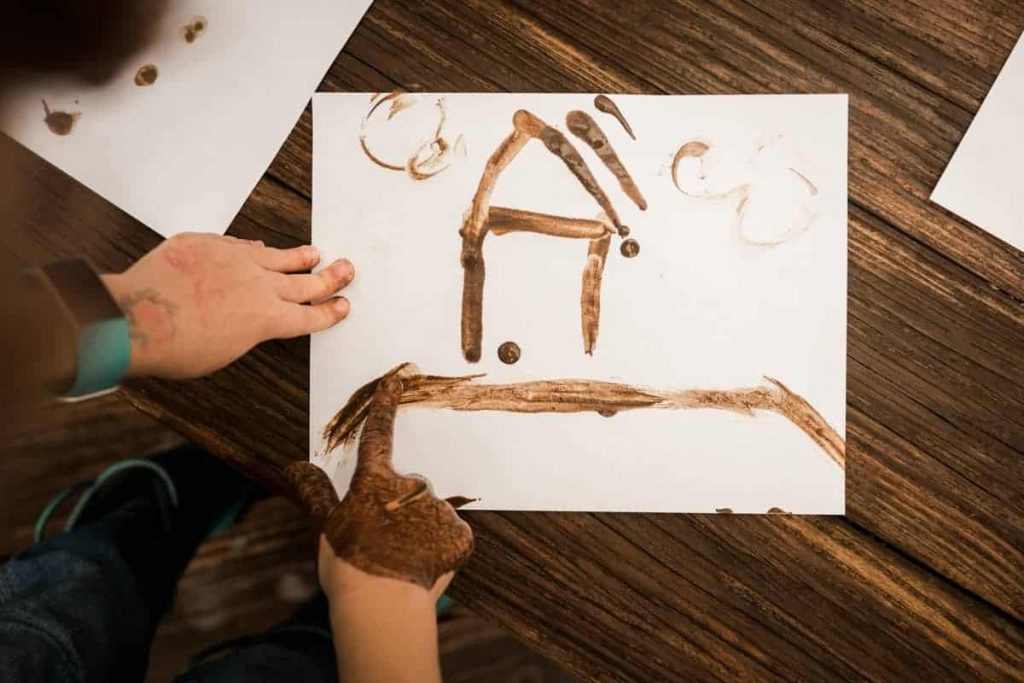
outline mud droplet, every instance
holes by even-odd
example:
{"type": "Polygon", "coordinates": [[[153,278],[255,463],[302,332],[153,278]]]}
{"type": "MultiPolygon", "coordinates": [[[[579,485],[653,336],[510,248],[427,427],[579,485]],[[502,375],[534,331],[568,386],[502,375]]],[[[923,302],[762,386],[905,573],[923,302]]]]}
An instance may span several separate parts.
{"type": "Polygon", "coordinates": [[[498,351],[498,357],[503,363],[511,365],[516,363],[521,358],[521,351],[519,345],[511,341],[506,341],[499,346],[498,351]]]}
{"type": "Polygon", "coordinates": [[[57,135],[65,136],[71,133],[81,114],[80,112],[75,112],[51,111],[48,106],[45,100],[42,101],[45,114],[44,121],[51,132],[57,135]]]}
{"type": "Polygon", "coordinates": [[[634,239],[630,238],[623,241],[620,248],[620,251],[623,256],[627,258],[632,258],[638,255],[640,250],[639,243],[634,239]]]}
{"type": "Polygon", "coordinates": [[[767,514],[791,514],[786,511],[778,507],[773,506],[767,510],[767,514]]]}
{"type": "Polygon", "coordinates": [[[724,508],[717,508],[716,507],[715,512],[721,514],[732,514],[733,510],[730,508],[726,507],[724,508]]]}
{"type": "Polygon", "coordinates": [[[204,32],[208,25],[208,20],[202,16],[195,16],[191,22],[182,27],[181,34],[186,42],[193,43],[200,34],[204,32]]]}
{"type": "Polygon", "coordinates": [[[151,85],[157,80],[158,74],[158,68],[153,64],[148,64],[139,68],[134,77],[134,83],[138,86],[147,86],[151,85]]]}
{"type": "Polygon", "coordinates": [[[630,233],[630,229],[627,225],[623,225],[618,228],[619,235],[623,237],[627,237],[630,233]]]}
{"type": "Polygon", "coordinates": [[[606,409],[600,409],[597,411],[600,416],[608,418],[615,416],[618,411],[611,409],[604,408],[606,409]]]}

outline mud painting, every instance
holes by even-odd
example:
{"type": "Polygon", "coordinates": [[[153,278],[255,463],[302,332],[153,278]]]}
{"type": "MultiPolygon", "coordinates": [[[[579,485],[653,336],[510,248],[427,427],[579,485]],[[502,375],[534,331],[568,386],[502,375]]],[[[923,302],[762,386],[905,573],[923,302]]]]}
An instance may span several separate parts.
{"type": "MultiPolygon", "coordinates": [[[[397,471],[423,472],[446,505],[498,510],[576,510],[778,515],[843,513],[845,464],[845,98],[699,97],[391,92],[318,95],[315,99],[313,242],[325,253],[373,262],[378,271],[364,293],[365,326],[313,336],[311,349],[310,454],[343,494],[358,465],[350,455],[381,382],[401,379],[396,437],[397,471]]],[[[411,487],[381,504],[399,511],[424,499],[428,489],[411,487]]]]}

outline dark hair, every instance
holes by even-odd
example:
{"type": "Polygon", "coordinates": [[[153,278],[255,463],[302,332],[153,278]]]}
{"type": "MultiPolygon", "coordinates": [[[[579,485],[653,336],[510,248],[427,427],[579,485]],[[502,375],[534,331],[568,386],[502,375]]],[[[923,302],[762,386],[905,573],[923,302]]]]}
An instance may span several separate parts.
{"type": "Polygon", "coordinates": [[[35,72],[63,72],[93,84],[109,79],[125,60],[137,52],[153,38],[154,30],[167,5],[167,0],[13,0],[7,3],[0,21],[0,71],[5,79],[35,72]]]}

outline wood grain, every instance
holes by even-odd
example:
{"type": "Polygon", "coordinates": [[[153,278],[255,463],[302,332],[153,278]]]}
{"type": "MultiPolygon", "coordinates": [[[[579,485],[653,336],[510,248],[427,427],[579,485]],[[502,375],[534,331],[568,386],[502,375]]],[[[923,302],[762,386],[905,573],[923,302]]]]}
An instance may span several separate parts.
{"type": "MultiPolygon", "coordinates": [[[[848,515],[845,519],[718,516],[466,513],[477,535],[477,552],[452,587],[457,596],[584,677],[602,680],[1014,679],[1024,665],[1024,255],[928,202],[926,198],[1024,25],[1024,5],[1010,0],[821,3],[810,0],[635,2],[401,2],[377,0],[324,80],[323,90],[580,91],[698,93],[747,92],[850,92],[850,151],[848,515]]],[[[308,343],[295,340],[265,344],[235,365],[207,379],[187,383],[139,382],[125,392],[132,401],[270,486],[279,487],[282,464],[307,457],[308,343]]],[[[28,235],[20,252],[31,259],[83,252],[104,268],[122,268],[156,242],[154,235],[42,162],[22,152],[21,172],[41,198],[27,214],[9,220],[28,235]]],[[[282,246],[309,241],[311,116],[307,110],[230,231],[282,246]]]]}

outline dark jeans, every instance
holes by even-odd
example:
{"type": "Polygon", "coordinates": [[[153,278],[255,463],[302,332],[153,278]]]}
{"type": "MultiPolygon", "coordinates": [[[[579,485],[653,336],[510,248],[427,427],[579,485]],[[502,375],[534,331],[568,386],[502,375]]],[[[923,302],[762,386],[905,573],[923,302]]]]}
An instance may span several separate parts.
{"type": "MultiPolygon", "coordinates": [[[[87,505],[76,529],[35,545],[0,568],[0,681],[139,681],[144,678],[152,639],[160,620],[170,606],[177,581],[199,543],[219,519],[242,498],[246,484],[243,478],[225,465],[193,447],[184,447],[155,458],[176,483],[179,505],[172,505],[163,485],[148,471],[133,470],[104,485],[87,505]]],[[[180,675],[179,681],[337,681],[335,658],[329,631],[326,602],[321,594],[299,611],[292,620],[266,633],[239,640],[180,675]]]]}

